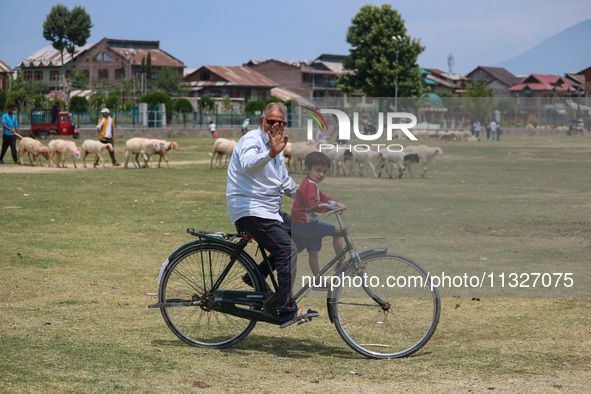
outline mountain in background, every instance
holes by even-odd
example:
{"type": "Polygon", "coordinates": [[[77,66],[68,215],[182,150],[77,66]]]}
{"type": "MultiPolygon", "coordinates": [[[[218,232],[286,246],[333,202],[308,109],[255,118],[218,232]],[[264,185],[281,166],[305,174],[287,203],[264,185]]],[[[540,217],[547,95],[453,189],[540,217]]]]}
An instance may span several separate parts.
{"type": "Polygon", "coordinates": [[[494,65],[496,67],[504,67],[509,71],[516,75],[528,75],[533,73],[544,74],[562,75],[568,72],[578,72],[591,66],[591,19],[590,19],[566,29],[543,41],[536,46],[520,55],[494,65]]]}

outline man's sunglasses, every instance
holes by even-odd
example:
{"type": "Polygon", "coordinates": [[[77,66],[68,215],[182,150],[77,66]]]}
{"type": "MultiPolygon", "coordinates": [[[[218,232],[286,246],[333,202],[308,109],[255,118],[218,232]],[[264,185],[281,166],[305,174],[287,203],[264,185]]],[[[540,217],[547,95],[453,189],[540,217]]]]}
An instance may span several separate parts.
{"type": "Polygon", "coordinates": [[[285,121],[274,120],[266,119],[266,123],[267,125],[272,127],[277,123],[279,123],[280,128],[281,127],[287,124],[286,123],[285,121]]]}

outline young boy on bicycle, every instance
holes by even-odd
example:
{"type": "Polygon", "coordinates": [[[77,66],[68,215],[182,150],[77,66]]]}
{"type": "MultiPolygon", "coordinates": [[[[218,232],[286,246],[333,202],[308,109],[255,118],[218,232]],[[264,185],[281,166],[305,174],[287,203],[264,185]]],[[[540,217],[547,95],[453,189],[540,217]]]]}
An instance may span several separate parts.
{"type": "MultiPolygon", "coordinates": [[[[306,213],[306,209],[310,208],[322,203],[327,203],[331,201],[335,201],[338,207],[345,211],[346,206],[321,192],[318,185],[326,177],[331,165],[330,159],[324,154],[320,152],[312,152],[305,157],[305,166],[307,177],[300,183],[295,196],[291,214],[292,230],[292,235],[300,238],[303,242],[309,254],[309,264],[313,274],[315,275],[319,272],[318,253],[321,249],[322,243],[322,238],[326,236],[333,236],[333,245],[335,253],[339,253],[343,248],[342,240],[340,236],[334,236],[337,231],[334,225],[322,221],[318,221],[316,213],[306,213]]],[[[324,288],[318,288],[318,290],[324,290],[324,288]]],[[[326,211],[321,209],[318,212],[326,211]]]]}

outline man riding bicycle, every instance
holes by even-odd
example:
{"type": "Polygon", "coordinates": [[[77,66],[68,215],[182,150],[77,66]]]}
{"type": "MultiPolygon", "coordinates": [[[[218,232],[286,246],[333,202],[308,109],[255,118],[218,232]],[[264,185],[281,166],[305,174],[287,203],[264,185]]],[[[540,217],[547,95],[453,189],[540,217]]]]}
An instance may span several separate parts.
{"type": "MultiPolygon", "coordinates": [[[[279,320],[282,328],[297,322],[303,322],[312,317],[318,316],[318,312],[304,308],[298,309],[292,291],[296,276],[297,248],[291,238],[291,222],[288,215],[281,211],[282,195],[294,196],[298,186],[288,174],[284,162],[283,153],[289,137],[283,135],[286,125],[286,109],[282,103],[268,103],[259,119],[259,128],[248,132],[238,141],[229,164],[226,190],[229,214],[231,223],[236,223],[237,227],[246,231],[265,249],[270,253],[271,269],[277,270],[279,307],[279,320]]],[[[265,276],[270,273],[266,263],[258,267],[265,276]]]]}

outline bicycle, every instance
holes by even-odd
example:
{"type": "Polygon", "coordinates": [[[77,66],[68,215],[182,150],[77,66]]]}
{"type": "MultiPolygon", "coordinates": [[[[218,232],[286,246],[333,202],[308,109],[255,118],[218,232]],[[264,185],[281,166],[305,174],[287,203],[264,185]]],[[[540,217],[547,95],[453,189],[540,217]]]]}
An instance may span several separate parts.
{"type": "MultiPolygon", "coordinates": [[[[223,349],[235,345],[247,336],[259,321],[279,325],[278,312],[277,283],[272,273],[270,277],[275,292],[269,288],[255,261],[244,249],[254,239],[246,232],[228,233],[210,233],[186,229],[188,233],[199,238],[180,247],[169,256],[160,270],[158,301],[149,308],[159,308],[167,325],[178,338],[192,346],[223,349]]],[[[327,290],[327,304],[328,316],[342,338],[353,350],[369,358],[382,359],[406,357],[421,349],[429,340],[435,331],[439,320],[441,304],[438,289],[432,286],[429,273],[411,258],[379,248],[358,252],[343,221],[340,208],[327,204],[319,204],[315,209],[323,208],[328,210],[324,216],[335,214],[346,246],[314,278],[320,279],[336,264],[335,276],[342,279],[342,283],[327,290]],[[383,279],[387,277],[416,281],[414,286],[398,287],[368,284],[367,278],[376,277],[383,279]],[[349,258],[341,266],[336,265],[348,252],[349,258]],[[361,281],[359,286],[351,285],[361,281]]],[[[309,280],[293,297],[297,300],[306,294],[311,284],[309,280]]],[[[264,261],[269,264],[266,252],[258,245],[264,261]]]]}

